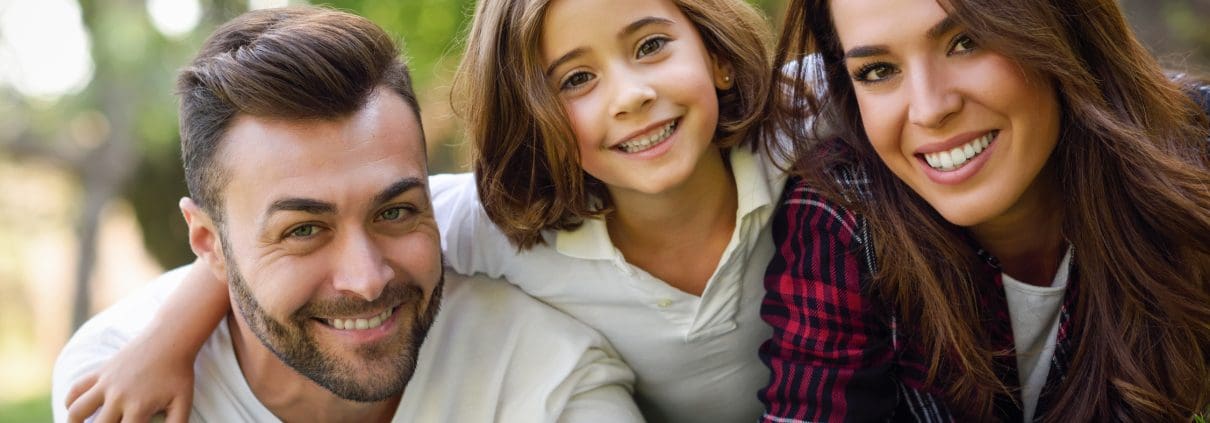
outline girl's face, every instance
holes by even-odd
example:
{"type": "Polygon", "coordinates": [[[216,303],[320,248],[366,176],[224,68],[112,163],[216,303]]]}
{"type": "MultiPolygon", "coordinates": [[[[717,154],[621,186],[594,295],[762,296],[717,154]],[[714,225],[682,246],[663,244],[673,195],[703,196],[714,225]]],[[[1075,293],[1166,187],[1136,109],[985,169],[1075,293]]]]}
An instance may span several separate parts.
{"type": "Polygon", "coordinates": [[[670,0],[552,0],[542,24],[541,52],[549,84],[556,90],[570,120],[579,149],[582,167],[589,174],[605,183],[615,195],[621,190],[647,194],[658,194],[685,183],[707,156],[718,157],[711,145],[718,118],[718,103],[716,89],[729,88],[729,76],[707,50],[692,22],[670,0]]]}
{"type": "Polygon", "coordinates": [[[883,163],[951,223],[968,227],[995,221],[1005,215],[1039,210],[1045,203],[1039,200],[1043,183],[1034,183],[1059,139],[1060,114],[1056,91],[1047,78],[1024,69],[1007,57],[983,48],[934,0],[831,0],[832,16],[840,40],[867,136],[883,163]]]}

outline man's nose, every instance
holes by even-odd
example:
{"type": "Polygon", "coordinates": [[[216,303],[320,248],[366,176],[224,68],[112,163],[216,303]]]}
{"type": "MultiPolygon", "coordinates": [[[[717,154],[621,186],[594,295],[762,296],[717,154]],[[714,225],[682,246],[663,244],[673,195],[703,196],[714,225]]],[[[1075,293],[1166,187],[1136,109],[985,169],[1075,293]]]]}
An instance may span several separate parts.
{"type": "Polygon", "coordinates": [[[333,287],[339,291],[348,292],[363,298],[367,301],[372,301],[378,298],[387,284],[396,276],[394,270],[383,256],[381,247],[376,244],[371,236],[363,232],[358,231],[353,233],[346,233],[342,240],[338,243],[339,253],[335,255],[336,262],[333,277],[333,287]]]}
{"type": "Polygon", "coordinates": [[[611,99],[610,114],[616,118],[624,118],[646,110],[656,99],[657,93],[655,89],[642,73],[632,69],[622,69],[614,72],[612,84],[614,88],[613,98],[611,99]]]}

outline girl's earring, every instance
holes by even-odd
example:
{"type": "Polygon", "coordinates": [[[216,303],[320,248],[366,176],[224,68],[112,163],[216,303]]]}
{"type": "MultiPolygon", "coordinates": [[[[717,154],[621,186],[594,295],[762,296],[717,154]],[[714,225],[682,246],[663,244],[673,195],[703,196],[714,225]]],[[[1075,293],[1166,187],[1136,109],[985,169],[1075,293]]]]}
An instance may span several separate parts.
{"type": "Polygon", "coordinates": [[[726,75],[722,77],[721,83],[717,86],[721,90],[729,90],[733,86],[732,79],[730,75],[726,75]]]}

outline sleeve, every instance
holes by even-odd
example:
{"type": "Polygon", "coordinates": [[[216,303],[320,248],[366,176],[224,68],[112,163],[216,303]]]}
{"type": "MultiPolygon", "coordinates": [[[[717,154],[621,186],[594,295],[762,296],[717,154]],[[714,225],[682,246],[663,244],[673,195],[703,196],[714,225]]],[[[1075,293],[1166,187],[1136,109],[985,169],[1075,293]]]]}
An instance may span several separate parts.
{"type": "Polygon", "coordinates": [[[517,249],[487,216],[481,205],[472,173],[434,175],[429,178],[433,210],[441,233],[442,248],[446,266],[463,275],[483,274],[496,278],[504,277],[507,258],[517,255],[517,249]]]}
{"type": "Polygon", "coordinates": [[[824,198],[803,183],[792,181],[783,196],[784,201],[772,227],[776,251],[765,275],[766,294],[761,309],[762,319],[773,328],[773,335],[760,348],[760,357],[771,370],[770,383],[758,393],[766,408],[764,422],[843,421],[874,421],[890,419],[896,404],[896,382],[892,373],[893,352],[888,327],[879,316],[879,311],[863,293],[863,279],[868,279],[866,250],[858,239],[860,221],[851,213],[824,198]]]}
{"type": "Polygon", "coordinates": [[[567,400],[563,405],[557,421],[563,423],[599,422],[604,423],[644,422],[643,417],[639,411],[632,395],[634,376],[632,372],[611,348],[596,346],[585,351],[575,368],[558,389],[568,393],[567,400]]]}

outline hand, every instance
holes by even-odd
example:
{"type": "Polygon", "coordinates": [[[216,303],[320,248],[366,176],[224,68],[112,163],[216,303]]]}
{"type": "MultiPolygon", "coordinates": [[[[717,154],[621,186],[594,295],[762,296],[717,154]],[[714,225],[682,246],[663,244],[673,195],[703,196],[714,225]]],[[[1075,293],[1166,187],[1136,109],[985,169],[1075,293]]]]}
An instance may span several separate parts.
{"type": "Polygon", "coordinates": [[[194,380],[193,365],[194,355],[180,352],[164,354],[173,350],[170,339],[163,339],[170,345],[158,345],[157,340],[149,338],[157,331],[146,332],[124,347],[102,367],[76,381],[66,397],[69,422],[82,422],[96,413],[95,423],[147,422],[162,411],[167,413],[167,423],[187,423],[190,415],[194,380]]]}

